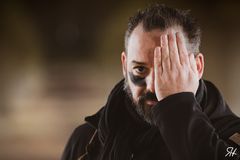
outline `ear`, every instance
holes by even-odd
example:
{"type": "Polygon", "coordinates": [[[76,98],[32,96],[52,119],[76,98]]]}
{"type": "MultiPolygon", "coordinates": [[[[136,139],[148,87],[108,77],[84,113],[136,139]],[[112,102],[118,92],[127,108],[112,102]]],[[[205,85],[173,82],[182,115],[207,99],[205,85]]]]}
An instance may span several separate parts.
{"type": "Polygon", "coordinates": [[[202,53],[198,53],[195,58],[198,72],[198,76],[200,80],[201,79],[203,75],[204,69],[204,57],[202,53]]]}
{"type": "Polygon", "coordinates": [[[127,56],[125,52],[123,51],[121,55],[122,69],[123,75],[126,79],[127,65],[127,56]]]}

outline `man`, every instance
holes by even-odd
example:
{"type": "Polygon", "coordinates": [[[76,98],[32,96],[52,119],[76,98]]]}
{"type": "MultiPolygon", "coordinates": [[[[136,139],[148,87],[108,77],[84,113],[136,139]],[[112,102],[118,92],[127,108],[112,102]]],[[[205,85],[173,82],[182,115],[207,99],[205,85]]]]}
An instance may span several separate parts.
{"type": "Polygon", "coordinates": [[[114,87],[109,96],[106,105],[99,111],[95,115],[85,118],[86,123],[75,129],[63,153],[62,160],[131,160],[208,160],[239,159],[238,146],[240,143],[240,119],[235,115],[231,111],[216,87],[210,82],[202,79],[204,67],[204,59],[203,54],[199,52],[200,40],[200,29],[195,20],[190,16],[188,12],[167,7],[163,5],[156,4],[144,10],[137,12],[134,16],[130,18],[125,38],[125,50],[121,56],[122,66],[124,78],[114,87]]]}

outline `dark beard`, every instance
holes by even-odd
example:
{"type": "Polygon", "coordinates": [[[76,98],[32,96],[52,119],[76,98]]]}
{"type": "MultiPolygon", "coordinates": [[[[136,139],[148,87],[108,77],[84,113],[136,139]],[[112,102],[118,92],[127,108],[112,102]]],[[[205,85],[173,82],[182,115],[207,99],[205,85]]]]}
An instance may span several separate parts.
{"type": "Polygon", "coordinates": [[[124,89],[127,94],[131,100],[134,107],[136,111],[143,119],[144,120],[151,125],[154,125],[153,119],[152,106],[149,105],[145,103],[147,99],[148,100],[158,101],[156,96],[155,94],[151,92],[147,92],[140,96],[138,100],[139,101],[134,101],[132,93],[129,86],[126,78],[125,77],[124,88],[124,89]]]}

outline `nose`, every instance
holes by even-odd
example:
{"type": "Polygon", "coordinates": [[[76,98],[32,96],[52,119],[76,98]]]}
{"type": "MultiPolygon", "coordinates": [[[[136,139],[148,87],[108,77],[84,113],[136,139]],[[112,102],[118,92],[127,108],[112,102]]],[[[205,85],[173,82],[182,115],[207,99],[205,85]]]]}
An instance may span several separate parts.
{"type": "Polygon", "coordinates": [[[147,91],[149,91],[153,93],[155,93],[155,83],[154,85],[155,79],[154,74],[154,70],[152,70],[149,74],[146,80],[146,87],[147,91]]]}

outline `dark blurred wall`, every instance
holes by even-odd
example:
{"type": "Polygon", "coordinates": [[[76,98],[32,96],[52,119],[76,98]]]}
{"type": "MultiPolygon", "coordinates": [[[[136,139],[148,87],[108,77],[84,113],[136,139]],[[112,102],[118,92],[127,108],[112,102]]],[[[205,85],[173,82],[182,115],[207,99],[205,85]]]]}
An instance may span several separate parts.
{"type": "MultiPolygon", "coordinates": [[[[17,159],[21,160],[42,160],[59,159],[65,144],[74,127],[82,123],[85,116],[94,113],[104,105],[108,94],[115,83],[122,78],[120,59],[120,54],[123,49],[123,40],[128,18],[138,9],[143,8],[154,1],[141,1],[137,0],[129,1],[69,1],[37,1],[24,0],[20,1],[0,1],[0,56],[0,127],[0,159],[9,160],[17,159]]],[[[234,112],[240,116],[240,101],[239,97],[240,83],[240,76],[239,72],[240,64],[240,14],[239,9],[240,3],[228,1],[197,1],[181,0],[177,1],[169,0],[158,1],[170,6],[183,9],[191,9],[192,14],[199,20],[202,28],[203,37],[201,49],[205,56],[206,67],[204,77],[212,81],[220,88],[234,112]]]]}

